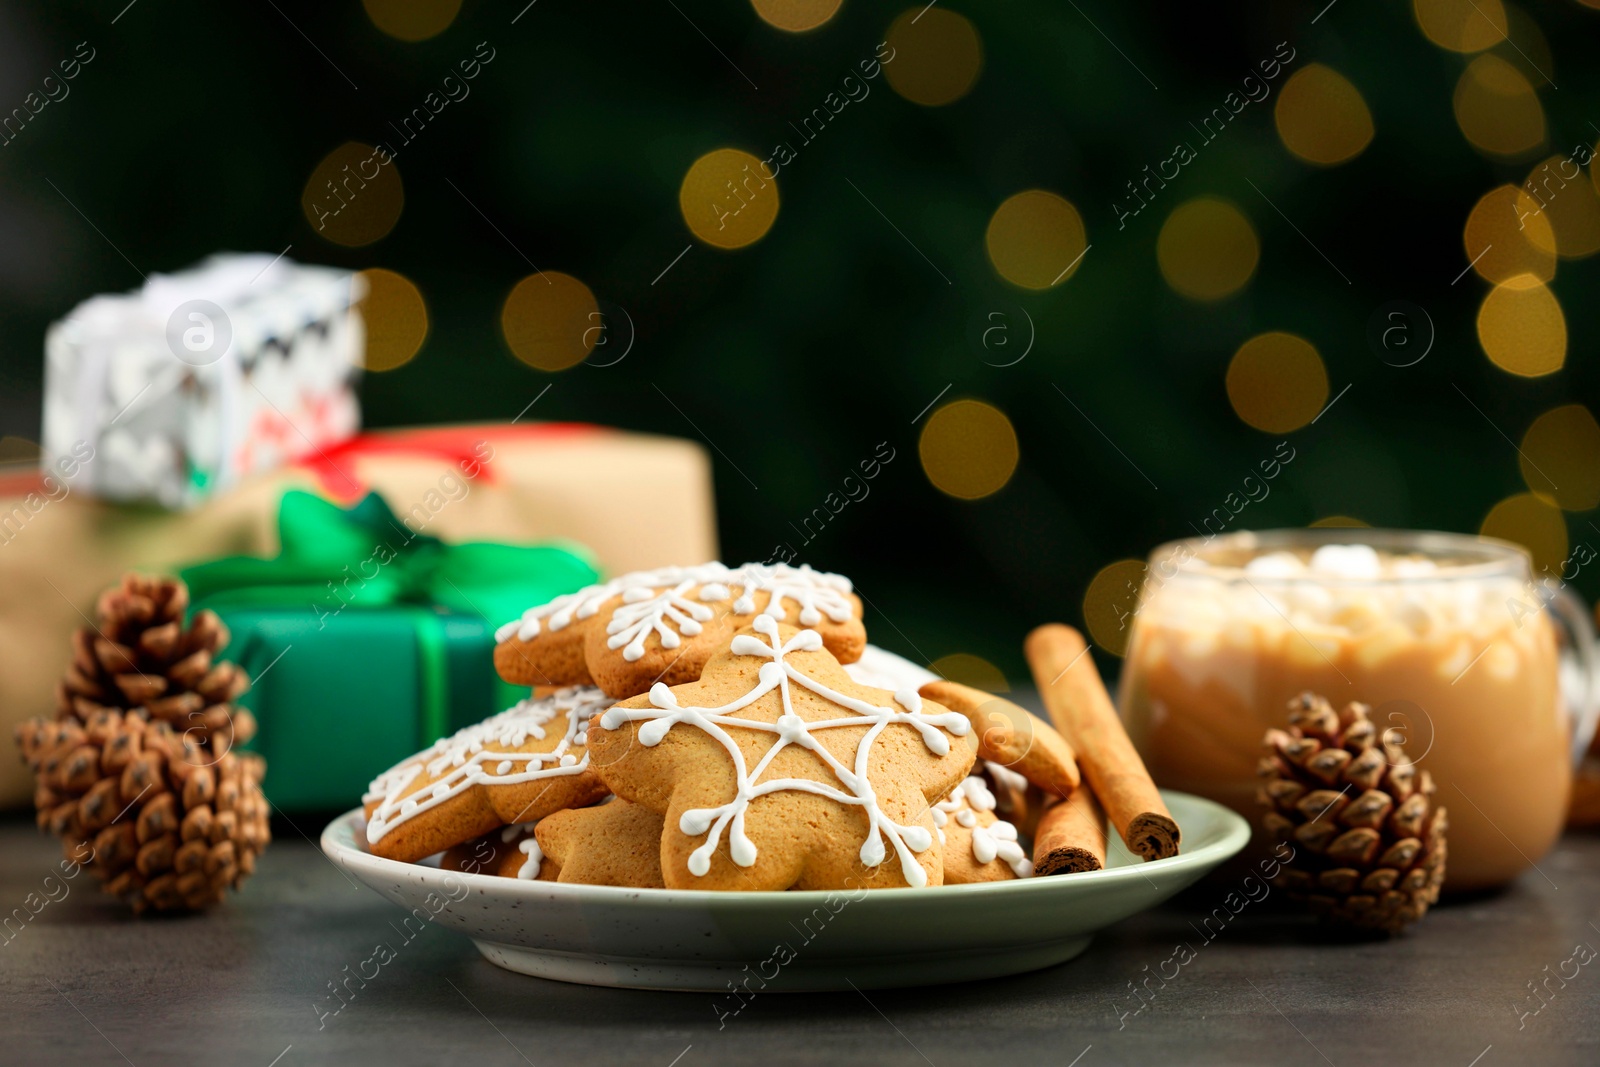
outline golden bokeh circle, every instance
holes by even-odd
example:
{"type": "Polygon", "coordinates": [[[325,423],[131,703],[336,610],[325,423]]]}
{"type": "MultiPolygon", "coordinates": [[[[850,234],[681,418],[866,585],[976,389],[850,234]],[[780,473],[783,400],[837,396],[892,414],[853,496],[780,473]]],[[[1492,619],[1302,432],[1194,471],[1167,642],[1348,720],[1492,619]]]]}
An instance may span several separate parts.
{"type": "Polygon", "coordinates": [[[931,483],[942,492],[959,499],[974,500],[989,496],[1005,486],[1015,471],[1019,458],[1018,439],[1009,418],[996,407],[978,400],[962,399],[951,402],[936,410],[925,423],[919,441],[919,453],[922,466],[931,483]]]}
{"type": "Polygon", "coordinates": [[[944,679],[994,694],[1010,692],[1009,683],[1002,671],[992,663],[976,655],[965,653],[954,653],[938,658],[928,666],[928,670],[944,679]]]}
{"type": "Polygon", "coordinates": [[[404,276],[384,268],[370,268],[359,273],[368,290],[360,305],[366,340],[362,364],[367,371],[381,372],[395,369],[411,361],[420,349],[428,333],[429,323],[425,302],[418,287],[404,276]]]}
{"type": "Polygon", "coordinates": [[[1319,414],[1329,397],[1329,382],[1322,358],[1315,347],[1303,338],[1284,332],[1268,332],[1247,340],[1232,357],[1226,375],[1226,387],[1231,404],[1240,418],[1249,425],[1269,433],[1284,433],[1303,427],[1319,414]]]}
{"type": "Polygon", "coordinates": [[[1258,237],[1248,218],[1230,201],[1203,195],[1180,205],[1167,218],[1158,236],[1157,257],[1161,273],[1169,286],[1183,296],[1200,301],[1216,301],[1232,295],[1247,284],[1256,270],[1260,249],[1258,237]]]}
{"type": "Polygon", "coordinates": [[[1565,519],[1561,511],[1532,493],[1524,493],[1511,496],[1494,505],[1481,523],[1480,534],[1522,545],[1530,552],[1536,573],[1558,574],[1567,557],[1568,539],[1565,519]]]}
{"type": "Polygon", "coordinates": [[[985,242],[990,261],[1001,277],[1015,285],[1030,289],[1047,289],[1072,276],[1081,265],[1087,246],[1086,232],[1081,216],[1070,202],[1051,192],[1035,189],[1013,194],[997,207],[987,227],[985,242]]]}
{"type": "Polygon", "coordinates": [[[983,51],[981,41],[973,24],[963,16],[943,7],[910,8],[893,21],[886,33],[885,41],[892,50],[892,59],[883,65],[885,76],[895,92],[911,102],[930,107],[947,105],[965,96],[977,80],[983,64],[983,51]]]}
{"type": "Polygon", "coordinates": [[[540,370],[554,372],[572,367],[587,358],[600,334],[597,326],[600,322],[598,304],[592,292],[584,283],[564,273],[545,271],[522,278],[507,296],[501,315],[502,333],[513,354],[525,363],[540,370]]]}
{"type": "Polygon", "coordinates": [[[1524,435],[1519,453],[1519,461],[1524,481],[1534,493],[1568,511],[1584,511],[1600,506],[1600,425],[1586,406],[1575,403],[1554,408],[1535,419],[1524,435]]]}
{"type": "Polygon", "coordinates": [[[1551,281],[1556,274],[1555,237],[1549,218],[1539,210],[1539,205],[1524,189],[1508,184],[1491,189],[1473,207],[1463,231],[1464,249],[1474,271],[1490,283],[1536,285],[1551,281]]]}
{"type": "Polygon", "coordinates": [[[722,148],[702,155],[691,165],[680,186],[679,205],[686,224],[695,237],[712,246],[725,249],[742,248],[762,238],[771,228],[779,212],[779,198],[775,175],[755,156],[738,149],[722,148]]]}
{"type": "Polygon", "coordinates": [[[843,0],[750,0],[758,16],[770,25],[785,31],[799,33],[816,29],[831,19],[841,7],[843,0]]]}
{"type": "Polygon", "coordinates": [[[1527,240],[1545,252],[1569,259],[1584,258],[1600,250],[1600,197],[1591,181],[1584,181],[1575,159],[1554,155],[1533,168],[1522,188],[1521,195],[1525,202],[1524,226],[1536,217],[1546,225],[1540,227],[1528,227],[1527,240]],[[1569,176],[1562,172],[1570,167],[1573,173],[1569,176]]]}
{"type": "Polygon", "coordinates": [[[362,0],[366,12],[378,29],[395,38],[410,42],[426,40],[442,32],[451,25],[459,12],[462,0],[362,0]]]}
{"type": "Polygon", "coordinates": [[[347,247],[359,247],[373,243],[388,234],[399,220],[405,202],[403,185],[396,165],[383,149],[353,141],[341,145],[323,159],[312,172],[302,193],[302,209],[313,230],[329,241],[347,247]]]}
{"type": "Polygon", "coordinates": [[[1321,518],[1309,524],[1309,528],[1370,528],[1371,524],[1356,517],[1340,514],[1321,518]]]}
{"type": "Polygon", "coordinates": [[[1480,344],[1487,356],[1501,369],[1522,377],[1537,377],[1555,372],[1564,365],[1567,345],[1567,328],[1560,304],[1548,287],[1525,275],[1495,287],[1486,296],[1478,313],[1476,327],[1480,344]]]}
{"type": "Polygon", "coordinates": [[[1494,46],[1507,38],[1508,30],[1507,16],[1500,0],[1413,0],[1413,13],[1420,29],[1436,45],[1455,52],[1472,53],[1494,46]]]}
{"type": "Polygon", "coordinates": [[[1274,110],[1274,120],[1283,145],[1298,158],[1315,164],[1333,165],[1345,162],[1360,154],[1372,140],[1374,129],[1372,116],[1359,89],[1341,74],[1324,64],[1311,63],[1291,76],[1281,89],[1274,110]]]}
{"type": "Polygon", "coordinates": [[[1125,655],[1146,570],[1146,561],[1131,558],[1116,561],[1101,568],[1091,580],[1085,592],[1082,608],[1086,628],[1092,640],[1104,650],[1118,656],[1125,655]]]}
{"type": "Polygon", "coordinates": [[[1458,125],[1469,143],[1481,152],[1494,157],[1515,158],[1538,149],[1545,142],[1546,126],[1543,108],[1531,83],[1518,68],[1495,54],[1483,54],[1474,59],[1461,74],[1453,95],[1453,108],[1458,125]]]}

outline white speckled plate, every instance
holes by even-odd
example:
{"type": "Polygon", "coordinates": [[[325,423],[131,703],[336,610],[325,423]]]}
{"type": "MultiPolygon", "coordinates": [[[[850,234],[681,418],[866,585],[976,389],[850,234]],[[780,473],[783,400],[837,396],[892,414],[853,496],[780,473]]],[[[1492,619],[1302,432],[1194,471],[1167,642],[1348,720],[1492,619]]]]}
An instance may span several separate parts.
{"type": "Polygon", "coordinates": [[[529,881],[479,874],[468,875],[375,857],[365,850],[362,812],[355,810],[334,820],[322,834],[321,847],[334,862],[399,906],[470,936],[489,961],[521,973],[585,984],[642,988],[728,991],[730,982],[760,991],[789,991],[923,985],[988,978],[1038,969],[1071,959],[1087,947],[1095,931],[1163,901],[1241,850],[1251,835],[1245,820],[1214,802],[1168,790],[1163,795],[1183,832],[1184,853],[1170,859],[1140,863],[1115,840],[1107,868],[1097,872],[972,885],[833,893],[646,890],[529,881]]]}

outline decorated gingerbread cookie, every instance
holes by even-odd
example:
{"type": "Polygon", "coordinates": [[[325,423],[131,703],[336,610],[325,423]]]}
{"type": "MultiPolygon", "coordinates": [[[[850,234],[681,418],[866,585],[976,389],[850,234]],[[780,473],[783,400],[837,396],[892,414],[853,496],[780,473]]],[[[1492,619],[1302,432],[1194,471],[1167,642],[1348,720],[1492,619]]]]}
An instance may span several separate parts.
{"type": "Polygon", "coordinates": [[[543,856],[534,835],[534,823],[510,825],[447,849],[439,862],[442,869],[507,877],[548,881],[556,880],[558,866],[543,856]]]}
{"type": "Polygon", "coordinates": [[[719,562],[627,574],[535,607],[497,632],[496,668],[509,683],[529,685],[594,684],[617,699],[641,694],[658,681],[671,686],[698,678],[707,660],[759,613],[814,629],[837,660],[849,663],[860,657],[866,641],[861,605],[848,579],[804,566],[750,564],[731,569],[719,562]]]}
{"type": "Polygon", "coordinates": [[[995,815],[996,799],[983,778],[975,775],[965,779],[947,798],[934,805],[934,820],[944,847],[944,880],[947,885],[1006,880],[1031,876],[1033,872],[1032,863],[1018,841],[1018,831],[1011,823],[999,820],[995,815]]]}
{"type": "Polygon", "coordinates": [[[537,846],[545,860],[539,877],[545,878],[543,871],[553,870],[559,882],[644,888],[664,888],[661,863],[662,815],[617,797],[598,806],[557,812],[543,819],[536,828],[537,846]]]}
{"type": "Polygon", "coordinates": [[[595,767],[617,794],[666,817],[660,853],[666,887],[729,890],[821,889],[940,885],[945,869],[931,806],[963,781],[975,761],[968,720],[909,690],[890,692],[854,683],[826,647],[819,631],[784,625],[770,615],[761,615],[706,664],[700,680],[672,687],[662,684],[601,714],[589,736],[595,767]]]}
{"type": "Polygon", "coordinates": [[[602,692],[588,687],[563,689],[543,698],[524,700],[512,708],[442,740],[375,779],[363,801],[368,820],[366,837],[373,853],[393,860],[414,861],[507,824],[532,822],[555,810],[591,803],[609,792],[591,768],[587,743],[591,717],[612,703],[602,692]]]}

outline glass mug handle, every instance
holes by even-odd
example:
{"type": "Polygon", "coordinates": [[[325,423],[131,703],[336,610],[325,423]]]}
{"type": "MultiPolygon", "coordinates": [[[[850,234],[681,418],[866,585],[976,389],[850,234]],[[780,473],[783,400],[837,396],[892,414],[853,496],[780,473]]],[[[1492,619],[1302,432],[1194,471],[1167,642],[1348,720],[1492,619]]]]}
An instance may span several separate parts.
{"type": "Polygon", "coordinates": [[[1572,709],[1574,760],[1575,765],[1582,761],[1593,740],[1600,715],[1600,649],[1587,607],[1581,599],[1564,586],[1555,590],[1549,605],[1553,612],[1564,624],[1569,636],[1570,652],[1563,657],[1563,669],[1570,660],[1575,671],[1563,670],[1560,680],[1566,704],[1572,709]]]}

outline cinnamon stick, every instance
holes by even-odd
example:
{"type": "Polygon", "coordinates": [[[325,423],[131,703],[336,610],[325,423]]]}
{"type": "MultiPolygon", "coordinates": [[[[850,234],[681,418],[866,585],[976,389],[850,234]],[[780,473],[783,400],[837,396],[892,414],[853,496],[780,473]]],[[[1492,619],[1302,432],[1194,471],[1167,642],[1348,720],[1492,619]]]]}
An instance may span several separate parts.
{"type": "Polygon", "coordinates": [[[945,679],[924,684],[919,691],[921,695],[965,716],[971,724],[979,758],[1010,768],[1045,790],[1060,797],[1068,796],[1080,783],[1080,774],[1072,747],[1056,729],[1016,704],[978,689],[945,679]]]}
{"type": "Polygon", "coordinates": [[[1130,851],[1148,860],[1165,858],[1178,854],[1180,831],[1128,736],[1079,633],[1063,624],[1048,624],[1035,629],[1025,641],[1025,653],[1043,701],[1058,729],[1073,743],[1090,785],[1130,851]]]}
{"type": "Polygon", "coordinates": [[[1035,831],[1033,859],[1036,875],[1050,875],[1072,873],[1102,869],[1105,865],[1107,846],[1106,818],[1090,787],[1076,789],[1069,797],[1046,808],[1035,831]]]}

